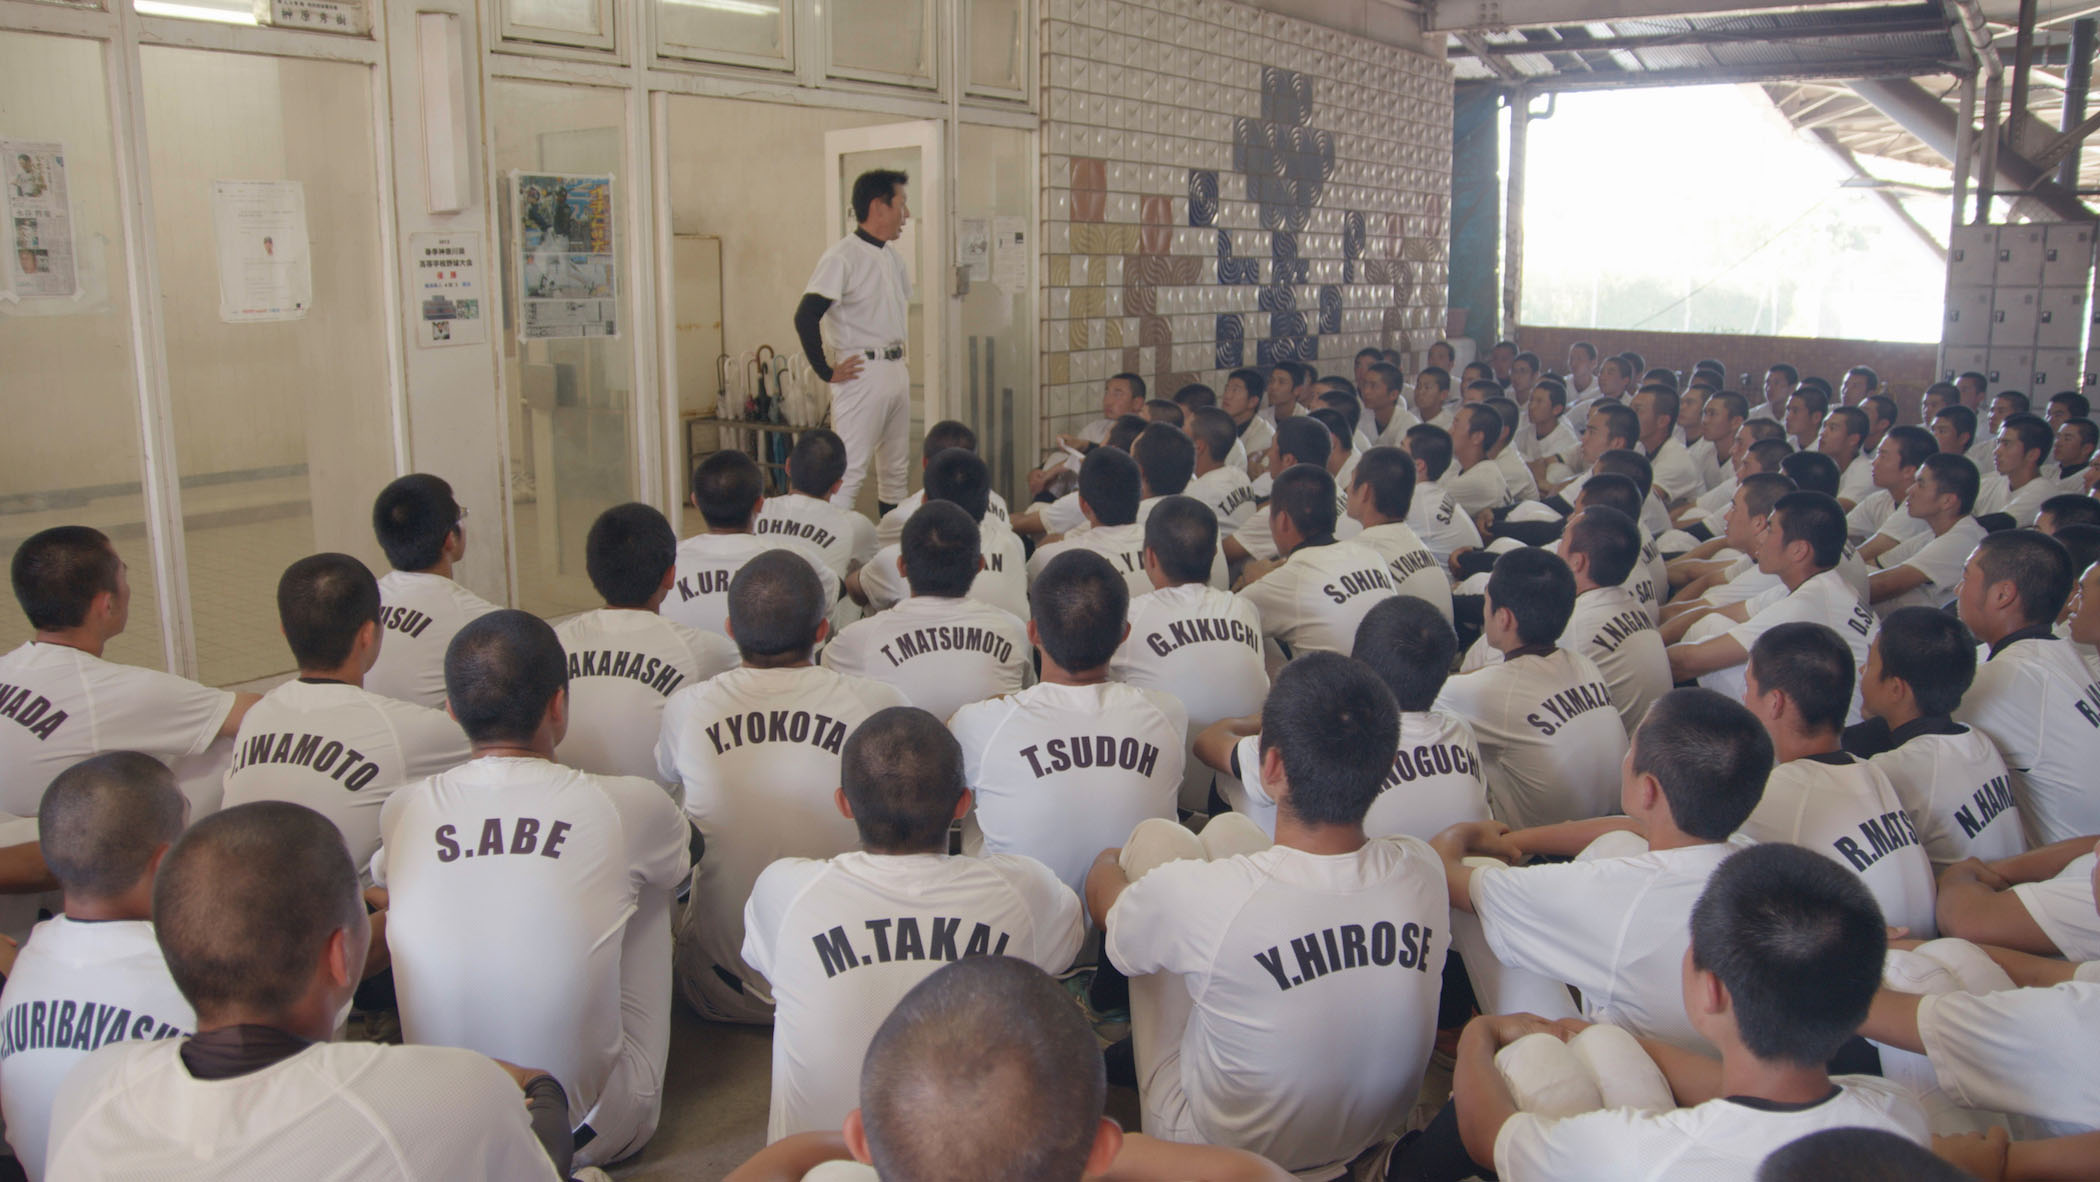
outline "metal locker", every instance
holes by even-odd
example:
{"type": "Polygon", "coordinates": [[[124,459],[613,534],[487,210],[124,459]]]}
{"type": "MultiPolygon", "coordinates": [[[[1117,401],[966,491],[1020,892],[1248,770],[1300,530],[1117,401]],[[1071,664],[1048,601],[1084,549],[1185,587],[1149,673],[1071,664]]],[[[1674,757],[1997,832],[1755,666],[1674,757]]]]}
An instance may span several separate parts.
{"type": "Polygon", "coordinates": [[[2034,354],[2031,348],[1994,348],[1989,351],[1987,364],[1983,371],[1988,378],[1990,389],[1994,391],[2007,388],[2028,392],[2032,383],[2034,354]]]}
{"type": "Polygon", "coordinates": [[[1990,343],[1994,290],[1987,286],[1957,286],[1950,290],[1945,311],[1946,320],[1943,329],[1943,341],[1950,346],[1984,346],[1990,343]]]}
{"type": "Polygon", "coordinates": [[[2044,226],[2043,285],[2051,287],[2087,288],[2092,273],[2094,257],[2094,226],[2089,223],[2063,223],[2044,226]]]}
{"type": "Polygon", "coordinates": [[[2036,338],[2038,350],[2077,350],[2088,334],[2090,326],[2086,316],[2086,290],[2082,287],[2041,288],[2039,296],[2036,338]]]}
{"type": "Polygon", "coordinates": [[[1955,228],[1950,244],[1948,272],[1950,283],[1959,286],[1987,286],[1994,282],[1996,263],[1996,227],[1989,225],[1966,225],[1955,228]]]}
{"type": "Polygon", "coordinates": [[[1985,347],[1949,347],[1944,350],[1944,359],[1942,367],[1942,380],[1952,382],[1961,374],[1971,372],[1988,373],[1989,363],[1989,350],[1985,347]]]}
{"type": "Polygon", "coordinates": [[[2029,399],[2035,407],[2045,407],[2047,398],[2058,392],[2078,389],[2082,384],[2082,354],[2076,349],[2063,350],[2037,350],[2029,399]]]}
{"type": "Polygon", "coordinates": [[[1993,283],[1999,287],[2040,285],[2044,252],[2044,230],[2040,225],[1999,226],[1997,240],[1996,265],[1993,283]]]}
{"type": "Polygon", "coordinates": [[[1989,342],[1993,348],[2032,348],[2035,342],[2039,311],[2039,288],[2009,288],[2000,286],[1994,296],[1989,342]]]}

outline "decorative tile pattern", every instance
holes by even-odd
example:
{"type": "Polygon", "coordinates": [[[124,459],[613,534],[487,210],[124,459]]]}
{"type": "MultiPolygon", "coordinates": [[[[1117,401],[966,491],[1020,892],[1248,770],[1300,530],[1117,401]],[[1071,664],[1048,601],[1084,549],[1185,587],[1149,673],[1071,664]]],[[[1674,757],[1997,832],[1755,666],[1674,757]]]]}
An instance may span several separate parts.
{"type": "Polygon", "coordinates": [[[1450,160],[1451,73],[1447,63],[1225,0],[1043,0],[1044,211],[1045,432],[1071,430],[1093,416],[1100,380],[1134,368],[1163,396],[1193,380],[1220,387],[1229,368],[1297,359],[1344,374],[1359,347],[1394,348],[1417,359],[1444,324],[1450,160]]]}

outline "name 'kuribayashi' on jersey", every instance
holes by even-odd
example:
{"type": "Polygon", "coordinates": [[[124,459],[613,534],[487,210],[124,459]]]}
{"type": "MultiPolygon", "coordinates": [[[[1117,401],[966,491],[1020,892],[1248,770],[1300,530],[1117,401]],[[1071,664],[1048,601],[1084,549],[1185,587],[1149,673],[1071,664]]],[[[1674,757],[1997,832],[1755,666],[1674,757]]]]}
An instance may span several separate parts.
{"type": "Polygon", "coordinates": [[[568,675],[572,680],[587,677],[627,678],[644,684],[666,697],[686,682],[685,673],[662,659],[639,652],[598,650],[581,650],[568,653],[568,675]]]}
{"type": "Polygon", "coordinates": [[[329,776],[351,791],[362,789],[379,777],[382,769],[358,750],[346,747],[342,742],[314,733],[262,733],[249,736],[235,748],[230,773],[263,764],[297,765],[329,776]]]}
{"type": "Polygon", "coordinates": [[[1288,973],[1279,944],[1254,954],[1254,958],[1283,992],[1336,972],[1363,967],[1395,967],[1427,973],[1430,960],[1432,928],[1410,921],[1398,925],[1382,920],[1369,925],[1343,924],[1288,940],[1297,973],[1288,973]]]}
{"type": "Polygon", "coordinates": [[[827,979],[857,967],[896,961],[927,961],[950,962],[969,956],[1004,955],[1012,936],[981,922],[974,923],[966,941],[960,941],[962,918],[931,916],[923,934],[917,916],[866,919],[862,922],[873,944],[873,952],[858,951],[843,926],[836,926],[812,938],[827,979]]]}
{"type": "Polygon", "coordinates": [[[0,717],[14,722],[28,730],[39,740],[49,739],[68,718],[68,712],[54,709],[50,700],[26,688],[12,685],[0,685],[0,717]]]}
{"type": "Polygon", "coordinates": [[[93,1001],[40,999],[11,1007],[0,1018],[0,1061],[25,1050],[58,1049],[89,1051],[117,1042],[166,1038],[186,1033],[181,1027],[142,1012],[135,1015],[130,1009],[93,1001]]]}
{"type": "Polygon", "coordinates": [[[718,755],[743,746],[774,742],[806,743],[833,754],[840,754],[849,729],[846,724],[823,713],[803,710],[771,710],[729,715],[705,728],[705,732],[718,755]]]}

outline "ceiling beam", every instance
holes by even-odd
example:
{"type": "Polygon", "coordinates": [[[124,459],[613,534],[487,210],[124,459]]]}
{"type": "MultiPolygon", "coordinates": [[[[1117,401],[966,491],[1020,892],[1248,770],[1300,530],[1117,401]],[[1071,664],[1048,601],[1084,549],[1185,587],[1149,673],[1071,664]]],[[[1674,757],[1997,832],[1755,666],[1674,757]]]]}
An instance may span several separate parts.
{"type": "MultiPolygon", "coordinates": [[[[1945,72],[1953,68],[1948,62],[1916,57],[1860,58],[1802,63],[1761,63],[1739,66],[1708,66],[1661,70],[1631,70],[1576,74],[1540,74],[1527,76],[1523,83],[1536,92],[1568,92],[1614,88],[1710,85],[1728,83],[1776,83],[1815,79],[1904,78],[1945,72]]],[[[1463,80],[1460,85],[1505,85],[1496,79],[1463,80]]]]}
{"type": "Polygon", "coordinates": [[[1761,44],[1779,45],[1903,34],[1946,32],[1946,20],[1936,12],[1890,18],[1827,23],[1782,29],[1692,30],[1676,33],[1599,38],[1563,35],[1560,41],[1487,42],[1479,49],[1461,34],[1461,46],[1447,50],[1448,57],[1506,57],[1546,53],[1635,51],[1716,44],[1761,44]]]}
{"type": "Polygon", "coordinates": [[[1747,0],[1431,0],[1424,27],[1431,31],[1466,29],[1490,30],[1657,18],[1762,13],[1793,14],[1882,9],[1887,6],[1860,0],[1822,0],[1810,3],[1763,3],[1747,0]]]}

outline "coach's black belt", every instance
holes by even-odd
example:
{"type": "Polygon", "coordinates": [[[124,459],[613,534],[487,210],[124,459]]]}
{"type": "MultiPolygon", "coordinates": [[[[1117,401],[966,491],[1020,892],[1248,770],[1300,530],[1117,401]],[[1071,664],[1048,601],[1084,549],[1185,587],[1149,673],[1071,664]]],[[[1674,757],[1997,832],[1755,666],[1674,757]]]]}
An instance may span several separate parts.
{"type": "Polygon", "coordinates": [[[876,348],[857,348],[848,351],[850,355],[858,356],[873,360],[901,360],[906,353],[903,345],[891,345],[886,347],[876,348]]]}

